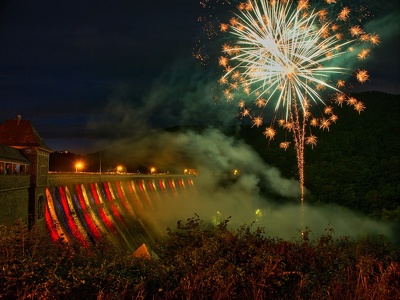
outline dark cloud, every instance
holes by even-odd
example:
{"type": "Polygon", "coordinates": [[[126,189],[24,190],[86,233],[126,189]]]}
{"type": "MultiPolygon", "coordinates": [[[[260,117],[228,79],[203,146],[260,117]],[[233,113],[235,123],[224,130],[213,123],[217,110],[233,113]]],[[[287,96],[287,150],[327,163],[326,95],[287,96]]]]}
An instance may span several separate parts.
{"type": "MultiPolygon", "coordinates": [[[[106,140],[112,137],[124,138],[138,127],[144,130],[151,126],[156,127],[189,124],[225,124],[235,118],[236,109],[218,100],[221,92],[216,89],[216,80],[210,71],[201,70],[192,55],[192,50],[202,32],[198,18],[204,12],[197,0],[154,0],[150,2],[125,0],[52,1],[48,0],[28,1],[2,1],[0,8],[0,100],[2,104],[0,120],[15,118],[19,114],[30,120],[42,136],[54,150],[70,149],[74,151],[80,143],[79,152],[95,139],[101,137],[106,140]],[[78,140],[73,143],[74,135],[78,140]]],[[[398,1],[388,1],[382,6],[371,1],[377,17],[367,25],[382,36],[381,45],[375,49],[367,62],[372,81],[360,86],[359,90],[381,90],[393,93],[399,93],[398,28],[398,1]]]]}
{"type": "MultiPolygon", "coordinates": [[[[44,1],[21,1],[4,2],[0,12],[0,38],[2,46],[0,50],[0,97],[2,102],[1,119],[15,118],[19,114],[31,120],[43,138],[68,137],[77,134],[78,138],[88,133],[87,124],[91,115],[98,113],[111,105],[108,101],[124,86],[129,85],[136,94],[144,93],[161,71],[164,65],[183,53],[190,57],[193,36],[198,28],[196,17],[197,3],[189,1],[154,1],[150,3],[143,1],[44,1]]],[[[136,96],[130,99],[135,102],[136,96]]]]}

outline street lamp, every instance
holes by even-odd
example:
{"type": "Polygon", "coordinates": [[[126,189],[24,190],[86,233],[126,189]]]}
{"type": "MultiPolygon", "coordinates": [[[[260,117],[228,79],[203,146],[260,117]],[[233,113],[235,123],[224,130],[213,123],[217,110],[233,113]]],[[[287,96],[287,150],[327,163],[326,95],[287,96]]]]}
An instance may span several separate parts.
{"type": "Polygon", "coordinates": [[[154,174],[156,170],[153,166],[150,170],[152,175],[153,174],[154,174]]]}
{"type": "Polygon", "coordinates": [[[78,171],[78,169],[82,168],[83,164],[81,162],[77,162],[75,165],[76,169],[76,174],[78,171]]]}

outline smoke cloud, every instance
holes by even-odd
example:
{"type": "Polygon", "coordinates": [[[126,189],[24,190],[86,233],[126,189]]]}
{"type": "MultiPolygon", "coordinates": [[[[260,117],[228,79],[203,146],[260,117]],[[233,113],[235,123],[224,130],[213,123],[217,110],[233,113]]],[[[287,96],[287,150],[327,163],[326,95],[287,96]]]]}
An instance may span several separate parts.
{"type": "Polygon", "coordinates": [[[265,163],[255,151],[247,144],[223,133],[219,128],[238,123],[234,120],[237,108],[224,101],[220,101],[220,95],[214,85],[206,75],[185,61],[180,61],[160,73],[160,77],[152,86],[147,95],[138,102],[129,100],[137,95],[127,87],[121,87],[111,98],[104,117],[93,119],[90,125],[92,129],[107,139],[107,145],[112,145],[113,155],[126,163],[135,162],[152,167],[156,167],[159,172],[182,173],[185,168],[193,168],[198,170],[199,176],[195,178],[195,189],[182,193],[179,199],[162,199],[159,204],[158,213],[150,220],[160,230],[170,227],[174,228],[177,220],[185,220],[197,214],[204,220],[215,223],[231,217],[229,224],[236,226],[255,222],[255,226],[265,227],[267,235],[285,238],[298,237],[300,231],[308,227],[314,237],[324,233],[326,228],[333,228],[337,236],[358,236],[369,233],[391,234],[388,227],[349,210],[333,205],[319,207],[305,206],[303,212],[301,207],[299,182],[295,179],[283,177],[279,170],[265,163]],[[160,127],[196,125],[209,128],[205,130],[173,131],[158,130],[160,127]],[[285,199],[285,204],[278,204],[276,199],[285,199]],[[261,190],[268,190],[267,197],[261,190]],[[237,175],[232,174],[234,170],[238,171],[237,175]]]}
{"type": "Polygon", "coordinates": [[[255,222],[254,227],[265,227],[267,235],[288,239],[298,237],[301,231],[308,228],[312,236],[317,237],[325,233],[327,229],[333,229],[334,236],[348,236],[357,237],[367,234],[382,234],[390,236],[390,228],[384,225],[342,207],[331,205],[316,207],[306,205],[303,212],[300,202],[299,182],[294,179],[283,178],[279,170],[265,163],[251,147],[242,142],[226,136],[216,129],[209,129],[202,133],[191,132],[171,134],[162,134],[155,139],[167,147],[169,154],[183,152],[192,158],[191,164],[198,169],[199,175],[195,180],[195,189],[182,194],[180,199],[167,199],[160,202],[159,212],[157,220],[153,220],[159,228],[174,227],[177,220],[184,220],[197,214],[204,220],[215,224],[231,216],[230,224],[234,227],[255,222]],[[285,204],[280,204],[260,193],[260,187],[267,187],[274,194],[286,199],[285,204]],[[238,176],[231,173],[235,169],[239,171],[238,176]]]}

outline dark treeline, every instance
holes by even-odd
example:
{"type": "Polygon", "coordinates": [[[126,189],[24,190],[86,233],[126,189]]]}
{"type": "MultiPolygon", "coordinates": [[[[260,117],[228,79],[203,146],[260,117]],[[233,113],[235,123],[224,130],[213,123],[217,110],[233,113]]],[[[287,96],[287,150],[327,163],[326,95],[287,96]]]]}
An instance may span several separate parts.
{"type": "MultiPolygon", "coordinates": [[[[305,185],[308,191],[306,197],[308,202],[314,204],[335,203],[363,213],[376,219],[385,220],[399,220],[400,216],[400,107],[399,96],[376,92],[368,92],[353,95],[367,107],[360,115],[353,109],[344,103],[342,108],[334,106],[335,112],[339,118],[337,122],[331,125],[328,132],[313,128],[313,134],[318,136],[318,143],[312,150],[310,146],[305,145],[305,185]]],[[[290,148],[285,151],[279,148],[279,143],[284,140],[291,141],[290,133],[279,132],[273,141],[269,143],[262,135],[263,128],[256,128],[244,127],[240,135],[246,142],[251,144],[267,163],[280,169],[285,176],[291,178],[298,178],[297,162],[292,142],[290,148]]]]}

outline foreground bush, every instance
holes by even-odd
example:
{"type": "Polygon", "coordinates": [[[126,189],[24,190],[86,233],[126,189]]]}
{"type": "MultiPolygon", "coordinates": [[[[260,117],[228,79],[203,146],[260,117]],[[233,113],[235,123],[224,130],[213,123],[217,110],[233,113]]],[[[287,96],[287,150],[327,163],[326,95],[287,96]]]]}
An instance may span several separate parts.
{"type": "Polygon", "coordinates": [[[84,249],[77,245],[68,245],[62,242],[53,245],[47,238],[25,230],[23,226],[12,228],[2,228],[0,243],[0,298],[7,299],[280,299],[400,299],[400,279],[399,251],[383,236],[370,236],[356,241],[345,238],[334,240],[330,232],[316,240],[309,240],[307,231],[299,240],[290,241],[268,238],[263,229],[245,225],[235,230],[228,229],[228,219],[217,226],[206,225],[197,216],[184,223],[179,221],[175,230],[168,229],[169,238],[155,250],[158,256],[150,260],[135,258],[132,254],[119,252],[107,245],[98,245],[90,249],[84,249]]]}

